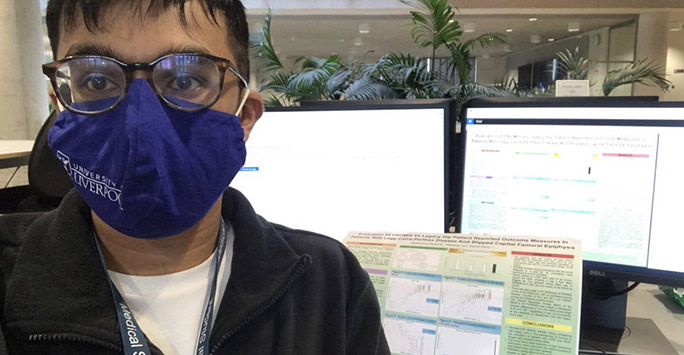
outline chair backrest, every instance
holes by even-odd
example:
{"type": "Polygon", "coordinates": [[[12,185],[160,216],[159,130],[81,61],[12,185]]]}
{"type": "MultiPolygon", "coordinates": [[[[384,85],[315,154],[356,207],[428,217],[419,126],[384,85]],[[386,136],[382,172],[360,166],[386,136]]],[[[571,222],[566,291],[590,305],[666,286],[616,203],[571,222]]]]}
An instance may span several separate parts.
{"type": "Polygon", "coordinates": [[[35,140],[29,162],[28,171],[29,185],[38,193],[53,198],[62,198],[74,186],[63,165],[49,147],[47,142],[49,129],[54,125],[57,116],[54,110],[50,115],[41,128],[35,140]]]}

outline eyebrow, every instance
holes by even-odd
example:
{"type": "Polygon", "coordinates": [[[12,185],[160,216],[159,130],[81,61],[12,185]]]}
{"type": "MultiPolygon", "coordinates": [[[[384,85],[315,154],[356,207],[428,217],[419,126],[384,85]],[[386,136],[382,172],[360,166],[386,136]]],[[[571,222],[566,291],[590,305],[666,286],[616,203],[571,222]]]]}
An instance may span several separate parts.
{"type": "MultiPolygon", "coordinates": [[[[108,46],[100,44],[91,44],[86,43],[74,45],[70,48],[65,57],[73,56],[86,55],[104,56],[121,60],[122,56],[108,46]]],[[[212,54],[205,47],[193,45],[181,45],[179,46],[172,46],[157,53],[157,54],[153,60],[169,54],[180,53],[187,53],[212,54]]]]}
{"type": "Polygon", "coordinates": [[[98,44],[78,44],[71,47],[70,48],[65,57],[74,56],[87,55],[91,55],[104,56],[113,58],[117,57],[115,53],[110,47],[98,44]]]}

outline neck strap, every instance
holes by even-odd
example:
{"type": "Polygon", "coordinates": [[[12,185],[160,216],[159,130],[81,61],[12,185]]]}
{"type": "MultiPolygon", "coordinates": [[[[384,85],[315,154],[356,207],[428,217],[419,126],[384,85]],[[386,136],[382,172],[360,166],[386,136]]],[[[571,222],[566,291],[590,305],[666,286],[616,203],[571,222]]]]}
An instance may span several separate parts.
{"type": "MultiPolygon", "coordinates": [[[[107,276],[115,303],[116,312],[125,355],[151,355],[150,350],[145,337],[131,310],[109,276],[107,276]]],[[[209,338],[211,331],[219,270],[225,253],[227,239],[225,223],[222,217],[221,219],[215,255],[216,265],[208,301],[202,316],[198,337],[196,351],[197,355],[208,354],[209,338]]],[[[103,255],[97,236],[93,233],[101,261],[104,269],[107,270],[103,255]]]]}

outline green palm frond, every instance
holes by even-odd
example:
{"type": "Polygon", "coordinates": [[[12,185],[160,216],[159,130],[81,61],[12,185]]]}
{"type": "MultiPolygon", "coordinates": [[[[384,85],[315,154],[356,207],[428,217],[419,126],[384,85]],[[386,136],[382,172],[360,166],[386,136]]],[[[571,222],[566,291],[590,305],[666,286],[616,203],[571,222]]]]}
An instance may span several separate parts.
{"type": "Polygon", "coordinates": [[[384,83],[395,91],[400,98],[419,98],[442,97],[444,96],[433,93],[430,88],[435,86],[433,84],[438,78],[436,74],[428,71],[427,61],[409,54],[395,53],[390,53],[379,60],[374,64],[369,66],[366,70],[366,75],[370,76],[376,80],[384,83]]]}
{"type": "Polygon", "coordinates": [[[275,95],[270,96],[264,100],[264,105],[267,107],[282,107],[289,106],[283,101],[285,100],[281,101],[281,99],[275,95]]]}
{"type": "Polygon", "coordinates": [[[655,86],[660,88],[666,93],[672,84],[669,80],[665,78],[662,68],[654,65],[653,61],[648,61],[648,59],[643,59],[634,62],[621,69],[610,71],[605,78],[603,85],[604,96],[608,96],[616,88],[622,85],[626,85],[630,84],[639,83],[649,86],[655,86]]]}
{"type": "Polygon", "coordinates": [[[453,84],[447,81],[440,79],[438,79],[426,84],[425,86],[429,93],[428,98],[448,98],[453,96],[457,89],[453,84]]]}
{"type": "Polygon", "coordinates": [[[516,96],[520,90],[516,77],[511,76],[506,74],[497,82],[492,86],[501,90],[507,91],[516,96]]]}
{"type": "Polygon", "coordinates": [[[327,81],[325,87],[325,91],[335,98],[339,96],[340,92],[344,90],[345,87],[348,87],[356,72],[355,68],[342,67],[333,74],[330,77],[327,81]]]}
{"type": "Polygon", "coordinates": [[[470,75],[473,69],[470,63],[470,49],[462,43],[448,47],[450,52],[448,73],[451,77],[455,70],[458,75],[459,83],[465,84],[469,81],[470,75]]]}
{"type": "Polygon", "coordinates": [[[433,53],[442,46],[457,42],[463,33],[459,23],[454,18],[454,12],[452,7],[447,0],[400,0],[401,2],[418,10],[410,12],[414,27],[412,31],[412,37],[415,42],[422,47],[432,47],[433,53]]]}
{"type": "Polygon", "coordinates": [[[469,83],[460,86],[459,90],[462,94],[471,98],[482,97],[508,97],[513,95],[509,91],[498,88],[493,86],[489,86],[483,85],[476,83],[469,83]]]}
{"type": "Polygon", "coordinates": [[[455,70],[458,75],[460,83],[464,84],[470,81],[470,74],[473,69],[470,63],[471,50],[477,47],[486,48],[501,45],[506,43],[505,39],[505,35],[498,33],[486,33],[467,41],[453,44],[448,47],[450,53],[448,74],[452,76],[455,70]]]}
{"type": "Polygon", "coordinates": [[[261,90],[271,90],[276,93],[282,98],[287,99],[282,102],[287,102],[296,103],[305,99],[317,99],[315,88],[301,83],[295,82],[297,76],[293,74],[288,74],[279,72],[272,75],[270,79],[262,86],[261,90]]]}
{"type": "Polygon", "coordinates": [[[277,93],[283,94],[287,102],[297,103],[302,100],[317,100],[323,98],[327,98],[328,93],[326,89],[327,82],[332,75],[340,68],[339,56],[333,55],[326,59],[322,59],[314,57],[306,57],[299,61],[306,67],[300,73],[287,73],[280,71],[273,73],[265,84],[261,86],[261,90],[271,90],[277,93]]]}
{"type": "Polygon", "coordinates": [[[266,17],[264,26],[262,29],[262,38],[258,41],[251,41],[250,44],[252,48],[256,53],[257,59],[259,63],[259,68],[265,72],[275,71],[283,69],[284,67],[277,55],[272,41],[271,32],[272,13],[269,8],[269,11],[266,17]]]}
{"type": "Polygon", "coordinates": [[[279,93],[288,93],[288,88],[292,79],[292,74],[288,74],[281,72],[277,72],[270,76],[270,77],[266,82],[260,89],[263,90],[272,90],[279,93]]]}
{"type": "Polygon", "coordinates": [[[303,57],[297,59],[302,65],[302,72],[297,75],[293,78],[293,85],[298,87],[311,86],[313,90],[323,91],[321,89],[325,87],[325,83],[341,66],[340,60],[338,55],[334,54],[327,59],[323,59],[311,56],[303,57]]]}
{"type": "Polygon", "coordinates": [[[370,100],[393,99],[398,98],[395,92],[389,87],[383,83],[373,81],[371,77],[366,76],[359,79],[352,83],[344,92],[342,96],[346,100],[370,100]]]}
{"type": "Polygon", "coordinates": [[[384,80],[393,80],[402,83],[419,83],[431,81],[435,78],[435,75],[428,70],[427,60],[415,57],[410,54],[394,53],[390,53],[377,62],[379,70],[384,72],[385,76],[384,80]]]}
{"type": "MultiPolygon", "coordinates": [[[[466,103],[472,99],[480,97],[509,97],[514,95],[511,92],[494,87],[482,85],[475,83],[467,83],[455,87],[452,97],[457,100],[457,109],[460,110],[466,103]]],[[[460,115],[460,112],[456,113],[460,115]]]]}
{"type": "Polygon", "coordinates": [[[390,82],[395,82],[404,85],[418,84],[428,82],[434,79],[435,75],[428,71],[427,62],[421,58],[415,57],[410,54],[394,53],[390,53],[382,58],[378,61],[375,68],[382,78],[380,79],[390,82]]]}
{"type": "Polygon", "coordinates": [[[593,65],[592,61],[581,56],[579,51],[579,47],[576,47],[574,51],[567,49],[564,51],[555,53],[559,60],[559,69],[566,74],[568,79],[573,80],[587,80],[588,78],[591,67],[593,65]]]}
{"type": "Polygon", "coordinates": [[[419,68],[421,68],[426,65],[425,61],[418,57],[416,57],[410,54],[398,53],[389,53],[378,60],[376,65],[380,66],[389,67],[419,68]]]}
{"type": "Polygon", "coordinates": [[[335,57],[333,60],[332,56],[326,59],[313,56],[296,56],[294,60],[294,64],[300,64],[303,69],[311,68],[315,69],[324,66],[328,62],[335,60],[339,62],[339,56],[333,55],[335,57]]]}

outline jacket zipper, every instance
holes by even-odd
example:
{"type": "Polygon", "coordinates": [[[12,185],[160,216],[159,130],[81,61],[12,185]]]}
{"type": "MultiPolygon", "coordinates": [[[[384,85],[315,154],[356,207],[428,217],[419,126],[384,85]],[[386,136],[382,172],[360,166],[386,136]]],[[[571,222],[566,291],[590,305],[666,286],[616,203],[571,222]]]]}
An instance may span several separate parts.
{"type": "Polygon", "coordinates": [[[114,351],[123,352],[123,348],[115,344],[93,338],[77,334],[67,333],[58,333],[56,334],[35,334],[29,335],[28,340],[31,341],[71,341],[91,344],[103,347],[114,351]]]}
{"type": "MultiPolygon", "coordinates": [[[[309,263],[311,257],[305,256],[296,270],[275,296],[268,302],[263,304],[241,323],[223,336],[219,340],[211,350],[209,354],[215,354],[227,339],[273,306],[289,289],[294,281],[295,281],[302,275],[309,263]]],[[[71,341],[85,343],[103,347],[118,352],[123,352],[123,348],[115,344],[90,337],[77,334],[67,333],[58,333],[54,334],[33,334],[28,336],[28,341],[71,341]]]]}
{"type": "Polygon", "coordinates": [[[253,320],[262,314],[274,305],[289,289],[294,281],[296,281],[304,272],[310,262],[310,257],[306,254],[297,269],[274,297],[269,301],[263,304],[258,308],[240,324],[222,336],[212,348],[209,354],[211,355],[215,354],[220,349],[222,345],[228,338],[247,325],[253,320]]]}
{"type": "MultiPolygon", "coordinates": [[[[109,342],[78,334],[68,333],[56,333],[54,334],[35,334],[29,335],[28,340],[31,341],[70,341],[90,344],[98,346],[121,353],[125,350],[120,346],[109,342]]],[[[155,348],[150,343],[150,351],[154,354],[164,354],[155,348]]]]}

